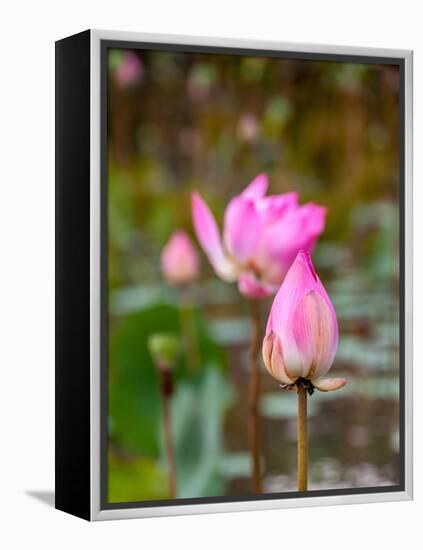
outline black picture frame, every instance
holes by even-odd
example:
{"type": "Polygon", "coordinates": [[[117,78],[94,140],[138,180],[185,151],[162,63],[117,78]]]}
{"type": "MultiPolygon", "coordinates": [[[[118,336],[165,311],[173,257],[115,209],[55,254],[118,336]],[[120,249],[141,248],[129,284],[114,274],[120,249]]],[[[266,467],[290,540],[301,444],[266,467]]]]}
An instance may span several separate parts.
{"type": "Polygon", "coordinates": [[[300,506],[307,499],[313,504],[348,501],[348,496],[376,501],[411,498],[412,488],[410,423],[411,413],[411,395],[409,389],[411,382],[410,254],[411,216],[409,205],[411,189],[411,111],[411,52],[366,51],[327,47],[280,46],[273,48],[266,44],[230,44],[214,39],[166,38],[88,30],[56,42],[56,386],[56,508],[88,520],[125,517],[279,507],[282,501],[300,506]],[[107,502],[107,363],[108,345],[107,322],[107,86],[106,63],[107,50],[112,47],[150,50],[211,53],[387,64],[399,65],[400,74],[401,143],[400,156],[400,433],[401,479],[397,486],[310,491],[305,494],[295,492],[252,495],[241,497],[216,497],[159,501],[113,503],[107,502]],[[93,259],[93,199],[98,201],[100,241],[93,259]],[[99,319],[99,364],[93,367],[93,316],[99,319]],[[100,302],[93,302],[93,263],[98,259],[100,302]],[[99,386],[97,395],[94,388],[93,368],[98,369],[99,386]],[[93,197],[93,177],[98,182],[99,196],[93,197]],[[98,156],[93,160],[93,142],[98,149],[98,156]],[[94,174],[93,167],[96,162],[98,171],[94,174]],[[94,496],[97,487],[99,494],[94,496]]]}

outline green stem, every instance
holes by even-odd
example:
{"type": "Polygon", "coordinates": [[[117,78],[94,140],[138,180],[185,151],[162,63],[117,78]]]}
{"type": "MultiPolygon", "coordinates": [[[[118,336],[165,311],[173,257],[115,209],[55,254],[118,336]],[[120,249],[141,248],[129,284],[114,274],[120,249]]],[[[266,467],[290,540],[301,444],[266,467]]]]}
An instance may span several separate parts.
{"type": "Polygon", "coordinates": [[[165,449],[168,466],[168,476],[169,494],[171,499],[176,499],[176,473],[175,458],[172,437],[170,406],[170,394],[164,394],[162,399],[163,405],[163,419],[164,427],[165,449]]]}
{"type": "Polygon", "coordinates": [[[175,457],[172,434],[171,411],[171,397],[173,393],[173,378],[171,370],[162,365],[158,364],[158,370],[160,374],[160,386],[162,397],[162,412],[164,435],[165,452],[168,468],[168,480],[169,498],[174,499],[176,498],[176,468],[175,457]]]}
{"type": "Polygon", "coordinates": [[[297,435],[297,465],[298,487],[298,491],[307,491],[308,450],[307,418],[307,392],[306,388],[299,384],[298,389],[298,412],[297,435]]]}
{"type": "Polygon", "coordinates": [[[252,468],[251,475],[251,488],[254,493],[261,493],[261,487],[260,464],[259,441],[259,428],[258,399],[260,391],[259,351],[260,349],[260,313],[258,300],[250,300],[250,311],[252,326],[250,348],[250,358],[251,366],[249,384],[249,419],[248,424],[249,444],[252,468]]]}
{"type": "Polygon", "coordinates": [[[195,373],[198,369],[200,362],[200,357],[196,335],[194,317],[193,307],[180,292],[179,302],[180,300],[180,318],[182,339],[184,347],[186,362],[188,369],[191,373],[195,373]]]}

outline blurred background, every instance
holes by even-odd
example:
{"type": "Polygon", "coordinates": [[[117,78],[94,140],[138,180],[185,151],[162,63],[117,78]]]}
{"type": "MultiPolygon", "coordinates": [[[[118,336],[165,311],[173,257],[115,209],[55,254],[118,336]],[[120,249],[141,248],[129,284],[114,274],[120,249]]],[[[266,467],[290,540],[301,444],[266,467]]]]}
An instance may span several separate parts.
{"type": "MultiPolygon", "coordinates": [[[[171,411],[176,459],[178,498],[249,494],[250,471],[247,436],[248,352],[250,327],[248,306],[236,287],[218,280],[200,249],[201,273],[197,281],[180,291],[166,284],[160,270],[160,252],[176,228],[186,230],[196,242],[191,223],[190,192],[199,189],[221,224],[226,203],[262,171],[269,174],[271,194],[298,190],[301,202],[313,201],[328,207],[327,226],[314,251],[313,262],[337,310],[340,333],[339,349],[331,374],[349,379],[343,390],[327,394],[316,392],[309,400],[309,489],[329,489],[391,485],[399,483],[399,159],[400,142],[399,69],[393,66],[192,53],[174,53],[139,50],[108,50],[108,235],[109,323],[108,498],[110,502],[168,499],[159,378],[147,348],[148,336],[159,331],[172,331],[190,342],[177,357],[171,411]]],[[[261,444],[264,492],[296,491],[296,395],[281,391],[277,382],[262,368],[260,408],[261,444]]],[[[272,302],[261,300],[263,329],[272,302]]]]}

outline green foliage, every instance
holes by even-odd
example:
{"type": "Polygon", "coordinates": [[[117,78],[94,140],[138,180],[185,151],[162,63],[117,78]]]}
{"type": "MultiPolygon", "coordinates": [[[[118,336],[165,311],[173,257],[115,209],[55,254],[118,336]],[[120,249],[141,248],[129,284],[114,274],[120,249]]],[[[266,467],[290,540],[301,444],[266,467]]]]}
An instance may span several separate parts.
{"type": "Polygon", "coordinates": [[[224,491],[224,479],[220,467],[220,463],[223,452],[223,424],[224,416],[232,399],[232,389],[222,371],[210,362],[205,368],[200,378],[194,383],[190,381],[181,382],[172,401],[172,416],[176,458],[176,465],[178,485],[177,490],[178,497],[184,498],[221,495],[224,491]]]}
{"type": "MultiPolygon", "coordinates": [[[[148,349],[148,342],[158,331],[180,335],[180,312],[175,306],[159,304],[124,316],[117,320],[111,331],[110,345],[109,422],[110,437],[114,447],[137,458],[125,462],[112,456],[109,465],[109,498],[142,500],[150,498],[150,493],[156,491],[158,499],[164,495],[157,490],[167,466],[163,446],[162,419],[162,397],[160,393],[158,374],[148,349]],[[143,478],[151,476],[144,490],[143,478]],[[135,488],[128,482],[134,476],[135,488]]],[[[177,464],[178,496],[192,497],[222,493],[225,478],[218,467],[223,453],[223,421],[232,397],[232,388],[225,374],[225,356],[208,334],[204,321],[198,311],[193,311],[194,321],[192,325],[199,350],[200,362],[195,373],[190,371],[184,354],[178,354],[174,370],[175,390],[171,404],[173,435],[177,464]]]]}
{"type": "Polygon", "coordinates": [[[144,499],[155,500],[168,498],[167,483],[167,476],[165,471],[159,467],[154,460],[142,458],[124,457],[118,457],[110,451],[109,456],[108,499],[111,503],[136,501],[140,499],[140,494],[144,499]]]}
{"type": "MultiPolygon", "coordinates": [[[[157,458],[159,452],[158,437],[158,427],[160,420],[160,409],[161,405],[158,375],[148,349],[148,337],[158,332],[169,332],[180,334],[180,318],[178,309],[170,305],[156,305],[126,316],[116,321],[116,325],[110,328],[109,397],[110,434],[114,442],[126,450],[157,458]]],[[[195,330],[202,358],[221,364],[223,360],[223,355],[210,338],[200,314],[196,312],[195,330]]],[[[184,356],[180,355],[175,366],[175,383],[189,376],[184,356]]]]}
{"type": "Polygon", "coordinates": [[[155,333],[149,336],[148,343],[148,347],[151,355],[156,366],[160,366],[168,368],[172,368],[176,359],[180,347],[180,338],[174,334],[159,332],[161,333],[155,333]]]}
{"type": "Polygon", "coordinates": [[[289,118],[291,111],[290,103],[284,97],[274,97],[269,102],[264,114],[263,123],[263,127],[265,135],[271,138],[277,138],[280,134],[282,128],[289,118]]]}
{"type": "Polygon", "coordinates": [[[109,51],[108,62],[109,70],[113,71],[114,70],[118,67],[121,62],[123,58],[123,51],[118,49],[112,49],[109,51]]]}

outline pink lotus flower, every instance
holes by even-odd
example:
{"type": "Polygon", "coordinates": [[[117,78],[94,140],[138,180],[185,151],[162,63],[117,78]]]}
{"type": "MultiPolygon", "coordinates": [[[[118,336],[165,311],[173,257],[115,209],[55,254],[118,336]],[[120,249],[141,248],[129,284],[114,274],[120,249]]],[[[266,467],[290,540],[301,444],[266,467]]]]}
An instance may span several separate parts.
{"type": "Polygon", "coordinates": [[[274,300],[268,321],[262,352],[265,365],[270,374],[288,388],[300,383],[312,393],[314,387],[325,392],[341,388],[346,384],[346,380],[338,378],[330,379],[321,379],[329,370],[334,360],[338,343],[338,328],[335,310],[323,286],[314,269],[309,255],[301,250],[288,272],[274,300]]]}
{"type": "Polygon", "coordinates": [[[177,285],[181,285],[189,283],[198,276],[199,268],[199,262],[198,255],[190,237],[183,231],[179,230],[174,232],[168,242],[163,249],[161,257],[161,267],[165,278],[170,284],[177,285]]]}
{"type": "Polygon", "coordinates": [[[224,217],[223,243],[214,217],[207,205],[196,191],[192,196],[192,208],[193,222],[197,237],[210,262],[218,276],[227,281],[238,281],[238,286],[241,293],[251,298],[261,298],[275,293],[300,249],[311,252],[318,237],[324,229],[326,209],[314,204],[298,205],[298,196],[294,192],[270,196],[265,196],[268,185],[267,175],[261,174],[254,179],[241,194],[233,198],[227,206],[224,217]]]}

